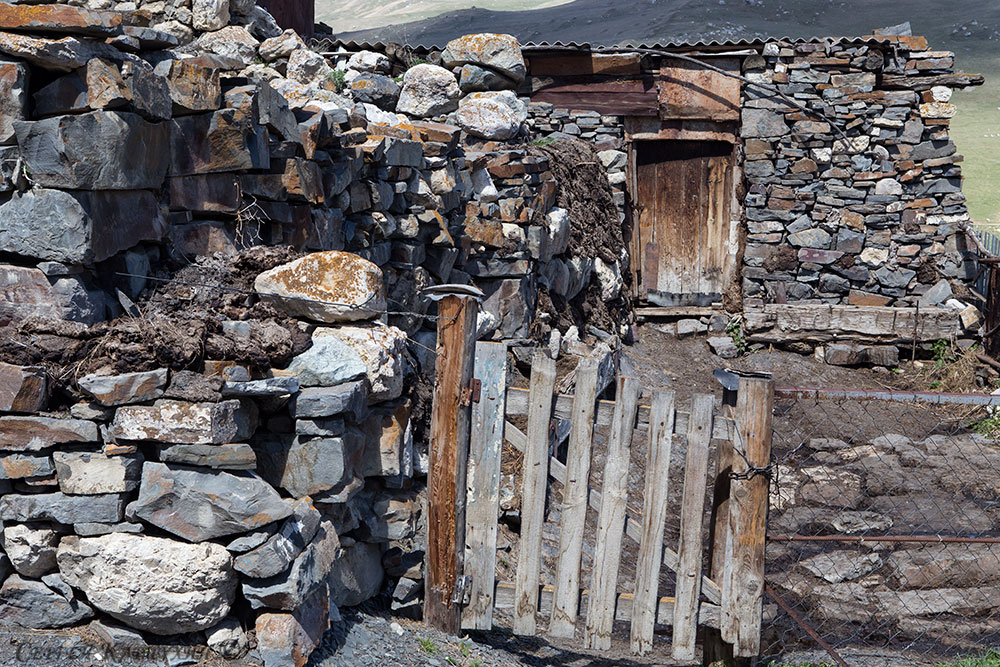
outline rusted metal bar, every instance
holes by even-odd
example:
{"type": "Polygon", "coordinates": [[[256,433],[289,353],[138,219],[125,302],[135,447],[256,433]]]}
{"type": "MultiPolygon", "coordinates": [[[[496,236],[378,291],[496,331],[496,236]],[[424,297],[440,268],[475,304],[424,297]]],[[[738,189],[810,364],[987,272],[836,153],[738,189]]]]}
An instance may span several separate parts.
{"type": "Polygon", "coordinates": [[[849,667],[848,663],[841,657],[831,645],[827,642],[799,615],[779,596],[769,584],[765,583],[765,591],[790,617],[842,667],[849,667]]]}
{"type": "Polygon", "coordinates": [[[768,541],[787,542],[853,542],[857,543],[872,542],[919,543],[947,543],[970,544],[1000,544],[1000,537],[965,537],[932,535],[924,536],[905,536],[901,535],[889,536],[831,535],[819,535],[815,536],[801,535],[767,535],[768,541]]]}
{"type": "Polygon", "coordinates": [[[825,400],[853,399],[862,400],[876,400],[900,402],[917,402],[935,404],[960,404],[994,406],[1000,406],[1000,395],[969,393],[926,392],[838,389],[797,387],[783,387],[775,389],[775,400],[787,399],[800,400],[804,399],[825,400]]]}

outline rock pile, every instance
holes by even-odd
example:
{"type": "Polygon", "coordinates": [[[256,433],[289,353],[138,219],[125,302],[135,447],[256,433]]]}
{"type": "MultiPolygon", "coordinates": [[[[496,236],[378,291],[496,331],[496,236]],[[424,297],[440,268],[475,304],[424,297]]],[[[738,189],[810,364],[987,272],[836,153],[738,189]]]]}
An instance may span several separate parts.
{"type": "MultiPolygon", "coordinates": [[[[415,395],[408,391],[410,373],[433,366],[434,323],[420,288],[439,283],[476,283],[485,293],[479,336],[522,341],[532,336],[540,290],[567,300],[601,286],[597,258],[571,249],[572,215],[556,205],[560,187],[549,159],[523,146],[526,106],[510,89],[525,72],[515,40],[498,35],[454,46],[450,69],[416,65],[397,83],[380,55],[355,53],[341,82],[340,64],[308,49],[294,33],[270,31],[257,8],[236,2],[194,2],[189,13],[162,7],[138,13],[51,5],[0,5],[0,88],[0,515],[0,624],[34,628],[65,627],[94,619],[105,629],[119,623],[150,635],[189,633],[230,658],[254,645],[266,665],[303,664],[337,606],[359,604],[383,588],[386,546],[413,542],[425,459],[414,442],[415,395]],[[422,111],[398,114],[405,102],[422,111]]],[[[386,559],[401,604],[419,607],[420,553],[395,548],[386,559]]]]}

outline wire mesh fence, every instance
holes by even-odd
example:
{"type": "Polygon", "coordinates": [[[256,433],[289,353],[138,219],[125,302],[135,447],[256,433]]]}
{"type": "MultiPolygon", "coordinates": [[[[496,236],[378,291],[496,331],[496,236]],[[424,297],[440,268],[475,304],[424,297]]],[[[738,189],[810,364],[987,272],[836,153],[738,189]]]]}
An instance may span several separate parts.
{"type": "Polygon", "coordinates": [[[797,649],[816,647],[816,642],[793,616],[798,616],[838,652],[862,649],[896,657],[883,664],[921,664],[974,653],[1000,645],[1000,443],[989,434],[1000,421],[1000,396],[779,390],[776,395],[766,573],[769,586],[793,612],[788,614],[772,599],[766,599],[762,647],[766,656],[785,656],[797,649]]]}

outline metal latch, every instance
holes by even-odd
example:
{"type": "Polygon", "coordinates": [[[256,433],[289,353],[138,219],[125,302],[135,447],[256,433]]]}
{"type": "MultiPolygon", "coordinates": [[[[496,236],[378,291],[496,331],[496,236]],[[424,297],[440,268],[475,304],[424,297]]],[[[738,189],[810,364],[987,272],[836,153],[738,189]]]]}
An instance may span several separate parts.
{"type": "Polygon", "coordinates": [[[454,604],[465,606],[469,605],[471,601],[472,575],[465,575],[459,577],[456,582],[451,602],[454,604]]]}
{"type": "Polygon", "coordinates": [[[467,406],[471,404],[480,402],[482,385],[481,380],[474,378],[468,387],[464,387],[461,392],[460,403],[463,406],[467,406]]]}

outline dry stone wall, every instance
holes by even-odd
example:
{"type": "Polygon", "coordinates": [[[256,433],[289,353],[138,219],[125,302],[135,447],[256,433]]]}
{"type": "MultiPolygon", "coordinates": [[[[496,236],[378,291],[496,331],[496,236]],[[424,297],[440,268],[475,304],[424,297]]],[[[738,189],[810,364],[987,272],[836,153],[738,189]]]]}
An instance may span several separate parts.
{"type": "Polygon", "coordinates": [[[435,338],[434,305],[419,290],[442,282],[475,285],[484,291],[479,337],[519,342],[548,332],[537,302],[549,291],[567,300],[588,289],[619,298],[622,277],[570,248],[571,215],[556,205],[560,190],[549,159],[525,145],[527,109],[509,89],[524,72],[516,41],[500,35],[455,44],[448,68],[418,64],[397,80],[378,53],[353,54],[342,63],[315,53],[288,31],[262,40],[234,18],[254,11],[195,3],[191,6],[193,38],[186,44],[144,13],[178,17],[165,7],[105,11],[61,5],[0,6],[0,177],[0,625],[35,629],[60,628],[91,622],[99,635],[138,643],[181,632],[231,658],[255,648],[265,665],[302,665],[339,605],[356,605],[386,588],[386,575],[395,578],[395,606],[412,609],[420,606],[420,494],[427,465],[421,435],[435,338]],[[30,19],[33,32],[13,32],[30,19]]]}

